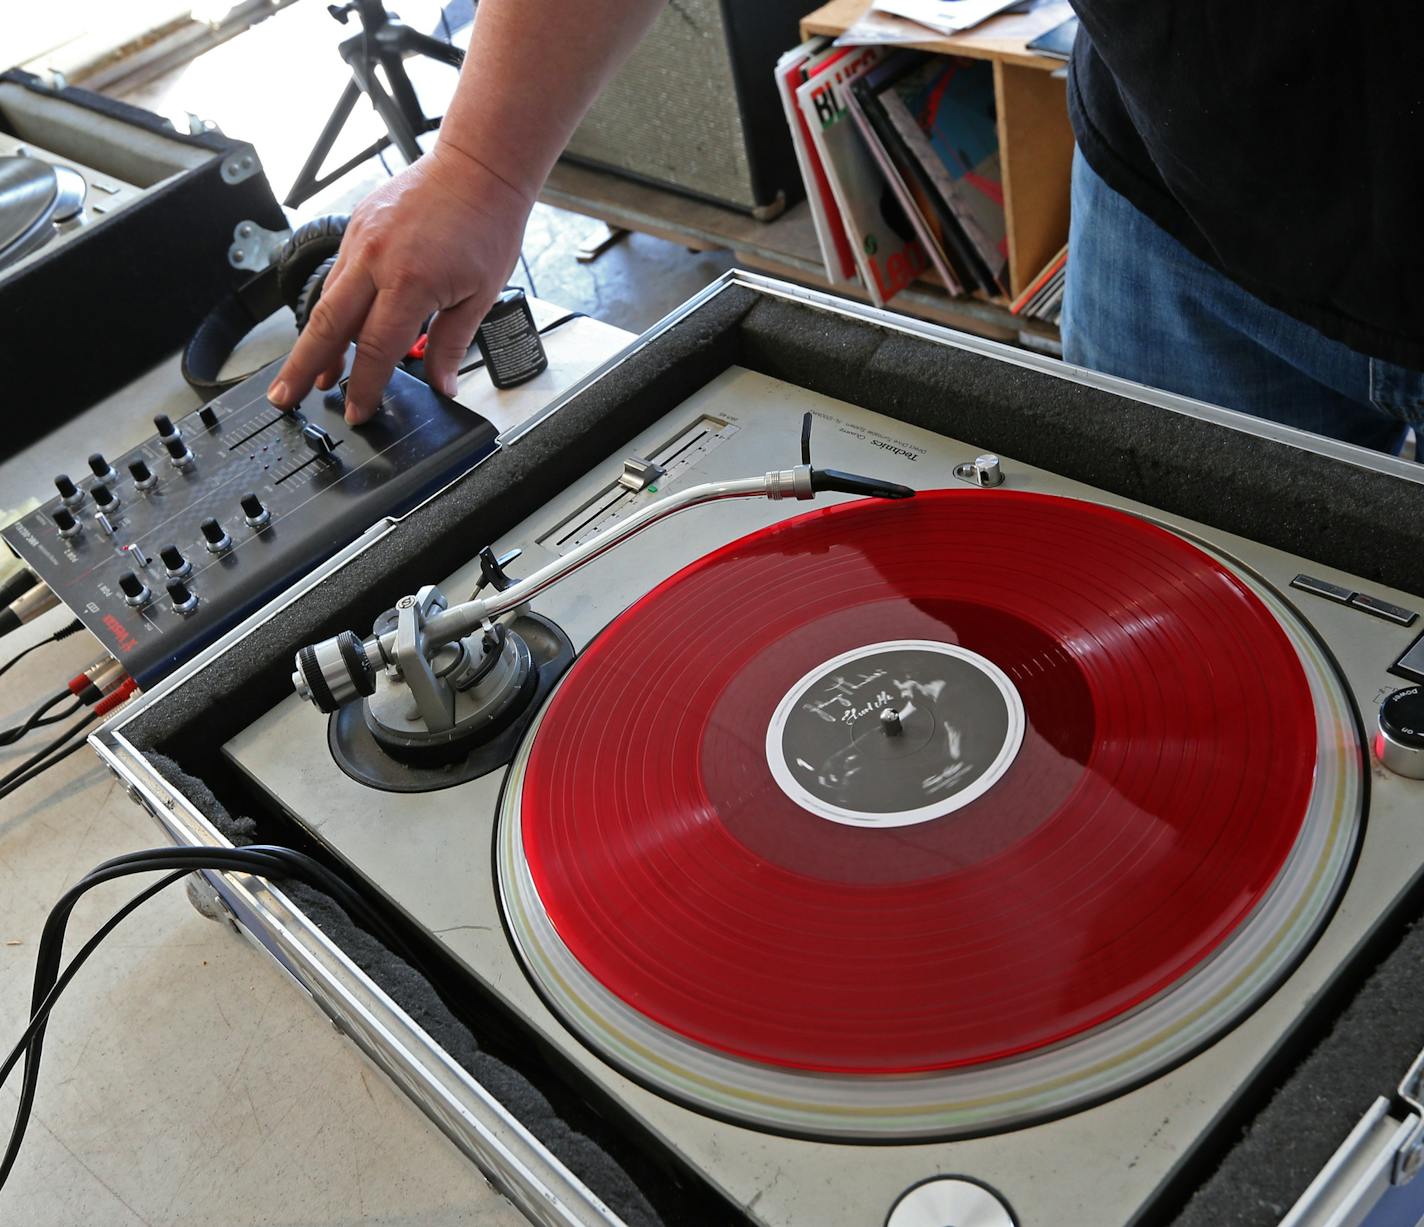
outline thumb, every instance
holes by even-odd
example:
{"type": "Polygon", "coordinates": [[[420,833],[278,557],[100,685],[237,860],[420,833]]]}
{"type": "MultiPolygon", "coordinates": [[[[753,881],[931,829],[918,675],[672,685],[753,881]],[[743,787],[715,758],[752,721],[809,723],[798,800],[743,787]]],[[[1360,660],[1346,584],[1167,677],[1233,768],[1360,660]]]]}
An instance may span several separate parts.
{"type": "Polygon", "coordinates": [[[427,381],[447,396],[455,396],[458,370],[489,304],[483,297],[472,296],[450,308],[439,310],[428,329],[428,340],[424,359],[427,381]]]}

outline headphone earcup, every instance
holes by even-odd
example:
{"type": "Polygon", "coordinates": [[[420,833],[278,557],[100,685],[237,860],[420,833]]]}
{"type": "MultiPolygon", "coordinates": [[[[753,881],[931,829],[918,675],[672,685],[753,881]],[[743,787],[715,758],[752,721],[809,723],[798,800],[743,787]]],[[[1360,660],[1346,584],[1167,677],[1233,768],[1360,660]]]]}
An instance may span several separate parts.
{"type": "Polygon", "coordinates": [[[304,330],[321,295],[325,282],[336,262],[336,256],[333,255],[324,260],[313,269],[302,287],[292,308],[298,334],[304,330]]]}
{"type": "Polygon", "coordinates": [[[294,310],[303,291],[316,268],[324,262],[336,256],[349,221],[349,215],[329,215],[314,219],[298,227],[286,241],[274,260],[279,290],[284,301],[294,310]]]}

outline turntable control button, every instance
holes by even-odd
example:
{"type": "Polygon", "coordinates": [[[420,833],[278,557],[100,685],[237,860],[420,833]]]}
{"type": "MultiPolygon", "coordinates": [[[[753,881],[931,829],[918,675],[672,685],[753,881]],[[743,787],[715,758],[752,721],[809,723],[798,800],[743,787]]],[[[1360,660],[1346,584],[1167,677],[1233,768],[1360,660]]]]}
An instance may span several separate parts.
{"type": "Polygon", "coordinates": [[[1414,686],[1395,691],[1384,699],[1380,707],[1375,747],[1376,755],[1386,769],[1407,778],[1424,780],[1424,687],[1414,686]]]}
{"type": "Polygon", "coordinates": [[[1290,582],[1291,587],[1339,604],[1348,604],[1356,594],[1353,590],[1316,577],[1304,574],[1297,574],[1290,582]]]}
{"type": "Polygon", "coordinates": [[[1414,641],[1396,661],[1390,671],[1413,682],[1424,682],[1424,635],[1420,635],[1414,641]]]}
{"type": "Polygon", "coordinates": [[[905,1192],[895,1203],[886,1222],[886,1227],[928,1227],[932,1225],[971,1224],[975,1227],[1015,1227],[1016,1220],[1007,1206],[992,1189],[978,1183],[947,1176],[936,1176],[917,1184],[905,1192]]]}
{"type": "Polygon", "coordinates": [[[631,492],[636,493],[643,491],[663,475],[665,470],[655,463],[637,456],[631,456],[624,459],[621,475],[618,480],[618,485],[631,492]]]}
{"type": "Polygon", "coordinates": [[[1418,616],[1416,612],[1368,595],[1357,593],[1349,601],[1350,606],[1403,626],[1410,626],[1418,616]]]}

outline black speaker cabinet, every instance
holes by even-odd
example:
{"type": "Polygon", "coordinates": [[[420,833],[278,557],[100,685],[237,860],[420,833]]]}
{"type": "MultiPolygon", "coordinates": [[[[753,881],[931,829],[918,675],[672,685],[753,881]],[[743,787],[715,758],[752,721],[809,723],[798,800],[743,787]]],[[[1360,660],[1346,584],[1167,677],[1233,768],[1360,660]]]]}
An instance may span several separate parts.
{"type": "Polygon", "coordinates": [[[228,261],[238,224],[247,220],[274,232],[287,226],[252,146],[217,133],[181,134],[159,116],[82,89],[54,87],[18,69],[0,75],[0,153],[23,156],[76,170],[88,187],[84,214],[54,228],[46,241],[0,268],[0,361],[8,403],[26,409],[8,414],[0,458],[6,457],[179,349],[212,306],[249,274],[228,261]]]}
{"type": "Polygon", "coordinates": [[[799,42],[798,21],[813,5],[804,0],[670,0],[641,45],[600,97],[575,133],[564,155],[571,159],[769,219],[804,194],[772,72],[779,55],[799,42]]]}

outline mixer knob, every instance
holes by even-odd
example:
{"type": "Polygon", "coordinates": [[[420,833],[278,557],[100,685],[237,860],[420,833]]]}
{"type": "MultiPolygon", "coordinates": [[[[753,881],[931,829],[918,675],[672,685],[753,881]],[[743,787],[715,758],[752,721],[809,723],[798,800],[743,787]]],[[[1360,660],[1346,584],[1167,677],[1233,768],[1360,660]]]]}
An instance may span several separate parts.
{"type": "Polygon", "coordinates": [[[144,459],[138,459],[127,465],[134,482],[136,489],[143,491],[153,488],[157,483],[157,479],[144,459]]]}
{"type": "Polygon", "coordinates": [[[61,473],[53,479],[55,486],[62,500],[67,507],[73,508],[82,504],[85,496],[83,490],[76,486],[67,474],[61,473]]]}
{"type": "Polygon", "coordinates": [[[259,529],[269,524],[271,520],[270,512],[255,493],[247,493],[242,496],[240,504],[246,523],[251,527],[259,529]]]}
{"type": "Polygon", "coordinates": [[[218,416],[215,408],[211,405],[206,405],[199,412],[199,417],[204,426],[210,430],[215,428],[218,424],[218,416]]]}
{"type": "Polygon", "coordinates": [[[68,508],[62,507],[55,511],[53,519],[60,536],[65,539],[69,539],[79,536],[82,530],[81,524],[68,508]]]}
{"type": "Polygon", "coordinates": [[[229,535],[215,518],[208,518],[201,522],[200,529],[204,538],[205,545],[210,553],[219,554],[231,548],[232,541],[229,535]]]}
{"type": "Polygon", "coordinates": [[[166,590],[175,611],[186,616],[194,612],[198,604],[198,598],[180,579],[169,580],[166,590]]]}
{"type": "Polygon", "coordinates": [[[1424,687],[1415,686],[1395,691],[1385,698],[1380,707],[1374,748],[1376,755],[1384,767],[1398,775],[1413,779],[1424,779],[1424,687]]]}
{"type": "Polygon", "coordinates": [[[111,514],[117,510],[120,504],[120,500],[106,484],[98,481],[91,489],[92,496],[97,507],[104,513],[111,514]]]}
{"type": "Polygon", "coordinates": [[[168,415],[160,413],[154,416],[153,421],[159,438],[166,443],[170,439],[179,437],[180,433],[174,425],[168,415]]]}
{"type": "Polygon", "coordinates": [[[112,481],[117,479],[118,475],[101,452],[95,452],[88,457],[88,464],[95,477],[102,481],[112,481]]]}
{"type": "Polygon", "coordinates": [[[128,605],[137,608],[146,604],[152,599],[152,593],[145,583],[132,571],[126,571],[120,576],[119,585],[125,601],[128,605]]]}
{"type": "Polygon", "coordinates": [[[170,577],[175,578],[180,578],[191,573],[192,565],[175,545],[170,544],[160,549],[160,558],[170,577]]]}
{"type": "Polygon", "coordinates": [[[164,440],[164,445],[172,464],[179,469],[186,469],[192,465],[194,458],[186,444],[176,432],[171,438],[164,440]]]}

